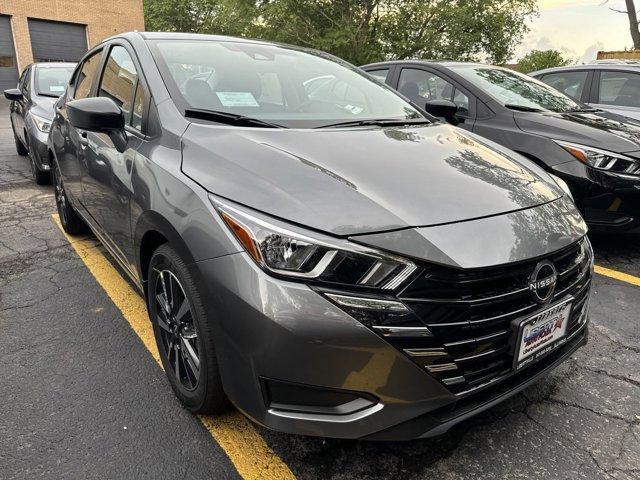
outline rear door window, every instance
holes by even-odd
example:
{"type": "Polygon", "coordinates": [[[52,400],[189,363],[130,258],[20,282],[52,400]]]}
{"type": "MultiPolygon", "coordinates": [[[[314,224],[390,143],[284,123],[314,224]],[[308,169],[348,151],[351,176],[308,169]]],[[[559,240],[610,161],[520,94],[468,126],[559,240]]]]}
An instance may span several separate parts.
{"type": "Polygon", "coordinates": [[[580,100],[582,96],[588,75],[588,70],[582,71],[567,71],[552,73],[545,75],[541,78],[543,82],[576,100],[580,100]]]}
{"type": "Polygon", "coordinates": [[[629,72],[604,71],[600,73],[599,94],[598,104],[617,106],[640,107],[640,74],[629,72]]]}

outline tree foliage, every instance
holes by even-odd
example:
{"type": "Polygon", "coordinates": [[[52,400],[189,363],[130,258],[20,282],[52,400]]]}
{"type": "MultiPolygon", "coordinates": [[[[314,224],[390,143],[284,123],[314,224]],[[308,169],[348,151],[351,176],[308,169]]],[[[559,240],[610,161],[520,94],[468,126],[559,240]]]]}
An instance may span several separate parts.
{"type": "Polygon", "coordinates": [[[496,63],[506,62],[527,29],[525,19],[536,12],[536,0],[256,0],[187,0],[145,0],[145,19],[148,30],[191,31],[252,36],[321,49],[358,64],[389,59],[417,58],[471,60],[486,60],[496,63]]]}
{"type": "Polygon", "coordinates": [[[147,31],[168,31],[198,33],[213,33],[223,35],[244,35],[248,34],[258,16],[258,9],[256,3],[252,0],[144,0],[144,8],[145,26],[147,31]]]}
{"type": "Polygon", "coordinates": [[[559,51],[555,50],[532,50],[519,61],[516,68],[519,71],[523,73],[527,73],[548,68],[568,65],[572,63],[571,60],[565,59],[559,51]]]}

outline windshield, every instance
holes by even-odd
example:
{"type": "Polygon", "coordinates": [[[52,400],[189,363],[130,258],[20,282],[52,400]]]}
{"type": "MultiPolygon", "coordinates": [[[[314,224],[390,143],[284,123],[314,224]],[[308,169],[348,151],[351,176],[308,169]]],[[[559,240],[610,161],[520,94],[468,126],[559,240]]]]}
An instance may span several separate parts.
{"type": "Polygon", "coordinates": [[[525,109],[549,110],[556,112],[563,112],[580,110],[583,106],[562,93],[543,83],[533,78],[507,69],[488,66],[464,65],[449,67],[456,73],[460,75],[496,99],[504,105],[511,107],[519,107],[525,109]]]}
{"type": "Polygon", "coordinates": [[[59,66],[55,67],[45,66],[37,66],[35,74],[35,89],[37,94],[46,96],[59,97],[64,91],[73,71],[74,67],[72,66],[59,66]]]}
{"type": "Polygon", "coordinates": [[[163,40],[152,43],[152,49],[165,81],[177,103],[187,109],[201,109],[238,114],[292,128],[313,128],[345,122],[376,119],[395,120],[426,119],[419,112],[392,90],[358,69],[327,54],[284,47],[251,43],[209,40],[163,40]]]}

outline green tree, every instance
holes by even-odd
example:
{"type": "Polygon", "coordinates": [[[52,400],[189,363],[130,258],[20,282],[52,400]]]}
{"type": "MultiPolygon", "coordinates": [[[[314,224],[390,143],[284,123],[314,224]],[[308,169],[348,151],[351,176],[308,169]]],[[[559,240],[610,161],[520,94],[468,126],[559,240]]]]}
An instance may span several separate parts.
{"type": "Polygon", "coordinates": [[[528,73],[542,69],[568,65],[572,64],[571,60],[565,59],[559,51],[555,50],[533,50],[519,60],[516,69],[523,73],[528,73]]]}
{"type": "Polygon", "coordinates": [[[219,34],[224,35],[248,35],[258,15],[257,4],[252,0],[144,0],[144,5],[145,26],[147,31],[168,31],[219,34]]]}
{"type": "Polygon", "coordinates": [[[508,59],[526,31],[525,19],[536,12],[536,0],[265,0],[261,5],[261,20],[256,31],[260,37],[321,49],[358,64],[389,59],[421,58],[440,59],[477,60],[485,59],[497,63],[503,63],[508,59]]]}
{"type": "Polygon", "coordinates": [[[145,22],[148,30],[181,31],[251,36],[320,49],[326,51],[357,64],[390,59],[420,58],[470,60],[485,60],[496,63],[503,63],[512,56],[514,48],[527,30],[525,20],[536,12],[536,0],[145,0],[145,22]]]}

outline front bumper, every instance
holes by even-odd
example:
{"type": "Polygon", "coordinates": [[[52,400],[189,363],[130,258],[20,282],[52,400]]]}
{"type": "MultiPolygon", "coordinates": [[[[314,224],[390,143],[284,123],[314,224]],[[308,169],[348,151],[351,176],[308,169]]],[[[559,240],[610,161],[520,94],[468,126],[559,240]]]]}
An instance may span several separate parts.
{"type": "Polygon", "coordinates": [[[385,340],[307,286],[270,277],[259,269],[244,252],[196,263],[207,287],[207,306],[215,320],[217,353],[225,390],[230,400],[251,419],[271,429],[289,433],[340,438],[366,438],[380,440],[404,440],[441,434],[457,423],[504,400],[538,379],[566,358],[586,341],[586,324],[561,348],[531,367],[504,378],[489,388],[480,389],[464,396],[456,395],[385,340]],[[309,404],[281,408],[265,395],[265,379],[317,387],[359,395],[363,401],[351,410],[320,411],[309,404]]]}
{"type": "Polygon", "coordinates": [[[613,230],[624,231],[640,229],[640,177],[626,176],[593,169],[576,160],[552,167],[555,173],[569,183],[576,202],[591,230],[613,230]]]}
{"type": "Polygon", "coordinates": [[[35,126],[30,126],[28,133],[29,137],[29,147],[34,160],[38,168],[43,171],[49,171],[50,169],[47,144],[48,140],[48,133],[44,133],[36,129],[35,126]]]}

